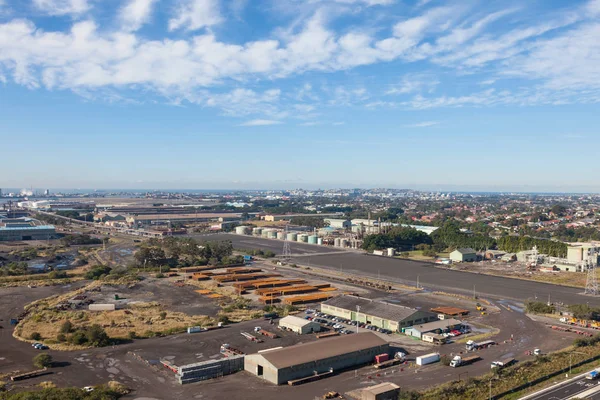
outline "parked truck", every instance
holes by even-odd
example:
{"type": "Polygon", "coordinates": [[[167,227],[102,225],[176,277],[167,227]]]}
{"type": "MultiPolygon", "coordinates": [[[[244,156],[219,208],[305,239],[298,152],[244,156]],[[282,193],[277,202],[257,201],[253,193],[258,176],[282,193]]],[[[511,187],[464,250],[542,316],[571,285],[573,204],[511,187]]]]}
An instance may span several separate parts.
{"type": "Polygon", "coordinates": [[[498,361],[493,361],[491,364],[491,369],[495,369],[496,368],[501,369],[509,366],[515,363],[517,361],[513,358],[505,358],[498,361]]]}
{"type": "Polygon", "coordinates": [[[496,344],[496,342],[492,340],[488,340],[481,342],[475,342],[471,340],[469,340],[466,344],[466,350],[469,351],[475,350],[488,347],[496,344]]]}
{"type": "Polygon", "coordinates": [[[462,357],[457,355],[451,360],[450,365],[450,366],[454,368],[470,364],[480,359],[480,357],[476,355],[469,356],[465,357],[462,357]]]}
{"type": "Polygon", "coordinates": [[[428,354],[416,357],[416,364],[419,365],[426,365],[440,361],[440,355],[437,353],[431,353],[429,354],[428,354]]]}

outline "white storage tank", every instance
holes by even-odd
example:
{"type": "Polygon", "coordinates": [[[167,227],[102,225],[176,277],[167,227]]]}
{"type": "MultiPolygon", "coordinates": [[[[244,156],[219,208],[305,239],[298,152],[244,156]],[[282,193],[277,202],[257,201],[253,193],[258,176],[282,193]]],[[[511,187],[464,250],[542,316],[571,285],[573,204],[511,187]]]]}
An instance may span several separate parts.
{"type": "Polygon", "coordinates": [[[262,232],[263,229],[259,227],[256,227],[252,229],[252,234],[258,236],[260,236],[262,232]]]}
{"type": "Polygon", "coordinates": [[[340,247],[345,248],[347,247],[348,241],[345,239],[341,239],[340,242],[340,247]]]}
{"type": "Polygon", "coordinates": [[[323,245],[323,239],[319,237],[317,240],[317,244],[319,245],[323,245]]]}
{"type": "Polygon", "coordinates": [[[318,236],[314,235],[312,235],[308,237],[308,243],[311,244],[317,244],[318,238],[318,236]]]}
{"type": "Polygon", "coordinates": [[[268,238],[275,239],[277,238],[277,234],[278,232],[274,230],[273,230],[269,232],[268,238]]]}
{"type": "Polygon", "coordinates": [[[245,226],[239,226],[235,228],[235,230],[236,234],[245,235],[248,233],[249,227],[245,226]]]}
{"type": "Polygon", "coordinates": [[[300,234],[299,236],[298,234],[298,242],[302,242],[306,243],[308,240],[308,235],[304,234],[300,234]]]}
{"type": "Polygon", "coordinates": [[[287,240],[290,241],[297,241],[297,236],[299,236],[295,233],[288,233],[287,236],[287,240]]]}
{"type": "Polygon", "coordinates": [[[270,229],[263,229],[261,233],[261,237],[266,238],[268,238],[271,231],[270,229]]]}
{"type": "Polygon", "coordinates": [[[285,232],[281,231],[279,232],[277,232],[277,239],[284,240],[286,236],[285,232]]]}
{"type": "Polygon", "coordinates": [[[387,256],[391,257],[395,256],[395,249],[393,248],[388,248],[387,251],[387,256]]]}
{"type": "Polygon", "coordinates": [[[334,242],[334,246],[336,247],[340,247],[341,245],[341,239],[339,238],[335,238],[334,242]]]}

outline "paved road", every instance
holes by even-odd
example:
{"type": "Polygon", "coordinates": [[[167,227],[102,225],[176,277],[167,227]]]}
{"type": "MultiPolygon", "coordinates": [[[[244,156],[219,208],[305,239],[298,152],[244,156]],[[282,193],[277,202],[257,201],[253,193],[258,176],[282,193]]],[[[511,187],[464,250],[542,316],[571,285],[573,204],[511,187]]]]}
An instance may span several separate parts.
{"type": "MultiPolygon", "coordinates": [[[[298,243],[292,243],[292,253],[305,253],[306,257],[295,257],[295,262],[304,265],[312,265],[330,269],[340,270],[344,272],[384,279],[405,284],[416,285],[417,279],[422,287],[433,290],[441,290],[471,294],[475,291],[477,295],[503,299],[522,301],[536,298],[541,301],[547,301],[549,296],[551,301],[569,304],[588,304],[600,307],[600,298],[583,295],[583,290],[581,289],[530,281],[456,271],[440,268],[427,263],[365,255],[357,252],[349,251],[345,254],[339,254],[339,249],[298,243]],[[328,252],[332,254],[315,255],[328,252]]],[[[203,237],[207,240],[231,240],[235,247],[258,248],[267,249],[281,253],[283,242],[279,240],[254,238],[250,236],[220,234],[203,237]]]]}
{"type": "MultiPolygon", "coordinates": [[[[566,400],[576,396],[581,395],[585,392],[590,391],[594,392],[593,388],[600,389],[599,382],[588,380],[583,377],[576,380],[560,386],[551,389],[540,394],[524,397],[528,400],[566,400]]],[[[585,399],[600,399],[600,390],[585,397],[585,399]]]]}
{"type": "MultiPolygon", "coordinates": [[[[270,250],[277,254],[283,253],[283,246],[284,242],[282,240],[258,238],[250,236],[246,236],[231,234],[189,234],[189,236],[201,241],[204,240],[231,240],[236,248],[257,249],[270,250]]],[[[290,249],[293,255],[315,255],[325,253],[339,253],[344,251],[344,249],[313,245],[295,242],[290,242],[290,249]]]]}

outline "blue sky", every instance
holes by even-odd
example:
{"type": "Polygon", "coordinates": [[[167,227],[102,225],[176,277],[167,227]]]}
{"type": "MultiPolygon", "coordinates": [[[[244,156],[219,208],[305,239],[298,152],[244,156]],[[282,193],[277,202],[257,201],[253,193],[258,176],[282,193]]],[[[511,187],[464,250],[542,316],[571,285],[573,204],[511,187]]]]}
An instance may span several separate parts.
{"type": "Polygon", "coordinates": [[[0,137],[3,149],[0,187],[177,188],[407,187],[449,190],[600,191],[598,157],[600,110],[600,0],[511,1],[371,0],[0,0],[0,137]]]}

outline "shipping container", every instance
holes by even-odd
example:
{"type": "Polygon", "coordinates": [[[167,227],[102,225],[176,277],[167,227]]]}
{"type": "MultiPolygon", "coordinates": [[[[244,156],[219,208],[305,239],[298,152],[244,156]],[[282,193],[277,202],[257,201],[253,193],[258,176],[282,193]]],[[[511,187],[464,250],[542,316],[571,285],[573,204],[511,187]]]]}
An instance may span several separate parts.
{"type": "Polygon", "coordinates": [[[440,355],[437,353],[432,353],[428,354],[416,357],[416,364],[419,365],[426,365],[437,362],[440,360],[440,355]]]}

